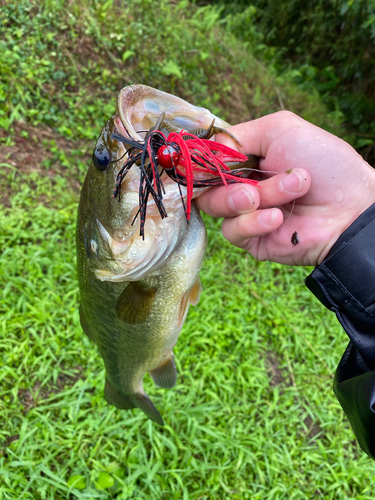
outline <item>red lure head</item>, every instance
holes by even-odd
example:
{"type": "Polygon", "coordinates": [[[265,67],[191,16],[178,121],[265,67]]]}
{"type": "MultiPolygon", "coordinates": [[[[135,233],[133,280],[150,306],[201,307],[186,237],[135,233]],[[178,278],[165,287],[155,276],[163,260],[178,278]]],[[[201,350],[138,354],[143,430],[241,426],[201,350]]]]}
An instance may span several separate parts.
{"type": "Polygon", "coordinates": [[[170,144],[166,144],[161,146],[158,150],[156,155],[158,164],[165,169],[171,169],[177,166],[179,162],[181,155],[179,151],[178,151],[176,147],[170,144]]]}

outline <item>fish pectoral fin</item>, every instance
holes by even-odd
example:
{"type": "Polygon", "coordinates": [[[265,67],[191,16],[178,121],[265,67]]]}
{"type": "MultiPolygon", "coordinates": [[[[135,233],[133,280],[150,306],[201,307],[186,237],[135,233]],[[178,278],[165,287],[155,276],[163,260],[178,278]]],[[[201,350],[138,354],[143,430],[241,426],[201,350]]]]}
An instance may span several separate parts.
{"type": "Polygon", "coordinates": [[[153,380],[158,387],[169,389],[174,387],[176,383],[177,378],[177,374],[176,367],[173,353],[172,355],[167,361],[157,368],[149,372],[153,380]]]}
{"type": "Polygon", "coordinates": [[[131,282],[124,290],[119,297],[116,304],[116,314],[118,318],[129,324],[137,324],[142,323],[147,320],[151,312],[153,306],[156,290],[155,288],[147,288],[143,286],[141,282],[131,282]]]}
{"type": "Polygon", "coordinates": [[[80,303],[79,310],[80,320],[81,326],[84,332],[90,340],[94,342],[95,340],[91,332],[87,321],[85,315],[83,311],[82,305],[80,303]]]}
{"type": "Polygon", "coordinates": [[[143,394],[137,393],[132,396],[133,400],[137,407],[141,410],[153,421],[157,423],[162,426],[164,426],[164,422],[163,419],[158,411],[147,394],[145,393],[143,394]]]}
{"type": "Polygon", "coordinates": [[[129,396],[115,390],[110,383],[107,378],[104,391],[104,396],[108,404],[112,405],[119,409],[131,409],[137,407],[133,402],[129,396]]]}

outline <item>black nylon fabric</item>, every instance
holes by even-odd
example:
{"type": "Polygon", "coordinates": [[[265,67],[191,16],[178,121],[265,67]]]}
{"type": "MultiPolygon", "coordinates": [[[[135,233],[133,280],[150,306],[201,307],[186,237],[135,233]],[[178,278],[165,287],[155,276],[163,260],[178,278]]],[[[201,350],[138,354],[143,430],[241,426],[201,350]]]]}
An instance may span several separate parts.
{"type": "Polygon", "coordinates": [[[375,459],[375,204],[357,218],[349,228],[340,236],[327,257],[305,280],[306,285],[327,308],[335,312],[339,321],[350,338],[349,344],[338,366],[334,381],[334,392],[349,420],[361,448],[371,457],[375,459]]]}

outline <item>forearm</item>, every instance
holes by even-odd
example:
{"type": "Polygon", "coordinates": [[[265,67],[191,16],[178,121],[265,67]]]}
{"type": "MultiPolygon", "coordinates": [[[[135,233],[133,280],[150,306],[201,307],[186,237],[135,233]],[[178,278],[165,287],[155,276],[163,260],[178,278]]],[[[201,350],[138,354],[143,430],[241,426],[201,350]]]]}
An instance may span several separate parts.
{"type": "Polygon", "coordinates": [[[339,364],[335,377],[334,386],[335,393],[348,417],[358,441],[363,450],[375,459],[375,203],[370,208],[360,215],[339,238],[322,264],[318,266],[306,280],[306,285],[326,307],[335,312],[337,317],[351,341],[339,364]]]}

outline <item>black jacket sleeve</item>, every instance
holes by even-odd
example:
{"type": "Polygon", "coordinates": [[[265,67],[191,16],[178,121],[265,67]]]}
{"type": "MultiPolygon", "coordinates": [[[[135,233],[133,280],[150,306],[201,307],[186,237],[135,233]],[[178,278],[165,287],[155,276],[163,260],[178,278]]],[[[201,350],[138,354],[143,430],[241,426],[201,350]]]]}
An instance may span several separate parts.
{"type": "Polygon", "coordinates": [[[349,344],[337,368],[334,380],[334,391],[349,420],[361,448],[371,457],[375,459],[375,204],[357,218],[353,223],[339,238],[326,258],[305,280],[306,285],[327,308],[335,312],[339,321],[350,338],[349,344]]]}

